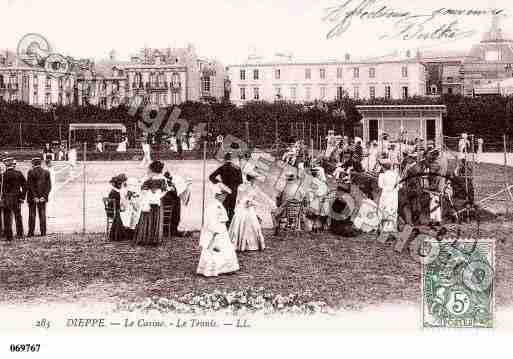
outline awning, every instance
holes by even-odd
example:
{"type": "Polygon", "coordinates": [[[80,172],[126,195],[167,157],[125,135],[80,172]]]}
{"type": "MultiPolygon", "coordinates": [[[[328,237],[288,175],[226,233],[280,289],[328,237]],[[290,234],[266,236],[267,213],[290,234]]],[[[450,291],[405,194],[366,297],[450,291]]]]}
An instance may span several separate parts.
{"type": "Polygon", "coordinates": [[[69,130],[71,131],[75,130],[96,129],[115,130],[119,130],[123,132],[124,133],[126,133],[126,128],[124,125],[120,124],[116,124],[96,123],[82,123],[80,124],[70,124],[69,126],[69,130]]]}

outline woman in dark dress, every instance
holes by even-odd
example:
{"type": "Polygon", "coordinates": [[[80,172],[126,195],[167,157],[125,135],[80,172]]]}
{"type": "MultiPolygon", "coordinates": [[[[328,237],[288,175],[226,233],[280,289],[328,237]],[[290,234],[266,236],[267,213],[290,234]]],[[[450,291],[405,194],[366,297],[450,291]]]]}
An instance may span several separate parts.
{"type": "Polygon", "coordinates": [[[355,236],[355,232],[351,218],[352,213],[355,208],[355,202],[350,193],[350,183],[345,183],[337,187],[336,197],[331,204],[330,213],[330,224],[329,229],[331,233],[339,236],[348,237],[355,236]]]}
{"type": "Polygon", "coordinates": [[[120,241],[125,240],[127,236],[126,229],[123,225],[120,214],[121,210],[121,191],[123,180],[119,176],[113,177],[110,181],[111,186],[112,184],[112,189],[108,197],[111,201],[109,210],[113,212],[113,221],[110,229],[109,236],[109,241],[120,241]]]}
{"type": "Polygon", "coordinates": [[[167,191],[167,183],[165,178],[162,174],[164,164],[159,161],[154,161],[149,166],[148,171],[148,175],[143,182],[141,189],[141,214],[136,228],[135,239],[135,243],[141,245],[159,245],[162,239],[161,228],[160,207],[162,198],[167,191]]]}
{"type": "MultiPolygon", "coordinates": [[[[168,190],[162,198],[162,206],[172,206],[171,219],[163,218],[163,222],[169,221],[171,224],[171,236],[181,236],[178,232],[178,226],[180,221],[181,213],[181,202],[180,198],[177,193],[176,187],[174,185],[172,181],[172,177],[169,172],[165,172],[164,176],[167,182],[168,190]]],[[[167,232],[167,228],[164,228],[164,232],[163,234],[165,237],[169,235],[167,232]]]]}

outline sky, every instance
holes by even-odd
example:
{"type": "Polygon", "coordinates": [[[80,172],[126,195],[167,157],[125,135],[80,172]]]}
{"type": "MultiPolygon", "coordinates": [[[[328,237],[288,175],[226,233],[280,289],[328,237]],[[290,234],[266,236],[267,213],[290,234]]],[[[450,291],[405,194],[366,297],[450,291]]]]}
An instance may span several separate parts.
{"type": "Polygon", "coordinates": [[[347,11],[357,8],[363,1],[376,2],[368,5],[367,9],[376,10],[383,6],[401,12],[409,12],[413,15],[431,14],[439,8],[488,10],[492,8],[503,9],[502,28],[513,35],[513,5],[507,0],[484,1],[480,0],[432,0],[428,1],[410,0],[190,0],[147,0],[143,1],[119,0],[5,0],[0,3],[2,18],[0,25],[0,48],[16,49],[19,40],[27,33],[39,33],[51,43],[54,52],[79,58],[106,58],[111,50],[115,49],[119,59],[124,60],[143,47],[182,47],[191,42],[200,56],[215,58],[226,65],[242,63],[251,50],[269,60],[276,52],[292,53],[297,60],[343,59],[346,52],[356,57],[376,57],[408,49],[430,49],[468,50],[472,44],[480,40],[483,32],[490,26],[491,16],[464,16],[440,15],[424,25],[425,33],[431,33],[440,26],[457,20],[457,27],[467,33],[467,37],[456,40],[429,40],[389,38],[401,28],[394,24],[397,19],[361,19],[353,17],[346,31],[328,40],[327,35],[332,28],[343,20],[347,11]],[[323,21],[327,8],[344,5],[339,17],[331,23],[323,21]]]}

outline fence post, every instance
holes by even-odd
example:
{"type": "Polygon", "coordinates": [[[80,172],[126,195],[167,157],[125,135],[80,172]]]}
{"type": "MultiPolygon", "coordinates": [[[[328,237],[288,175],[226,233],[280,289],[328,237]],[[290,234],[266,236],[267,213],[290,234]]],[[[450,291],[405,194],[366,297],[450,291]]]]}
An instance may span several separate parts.
{"type": "Polygon", "coordinates": [[[205,207],[206,183],[206,162],[207,144],[205,140],[203,142],[203,160],[202,187],[202,227],[203,229],[205,214],[204,216],[205,211],[205,207]]]}
{"type": "Polygon", "coordinates": [[[320,142],[318,142],[319,140],[319,119],[316,124],[316,133],[317,143],[318,141],[317,145],[317,149],[320,150],[320,142]]]}
{"type": "MultiPolygon", "coordinates": [[[[507,141],[506,134],[503,134],[503,145],[504,159],[503,166],[504,176],[504,180],[505,186],[508,191],[509,195],[511,193],[509,189],[508,177],[507,170],[507,141]]],[[[506,201],[506,220],[509,215],[509,201],[506,201]]],[[[508,199],[511,200],[511,197],[508,199]]]]}
{"type": "Polygon", "coordinates": [[[275,118],[275,130],[276,146],[276,150],[277,152],[275,153],[279,153],[279,142],[278,125],[278,120],[279,119],[275,118]]]}
{"type": "Polygon", "coordinates": [[[22,124],[23,123],[19,122],[19,144],[20,150],[23,146],[22,139],[22,124]]]}
{"type": "Polygon", "coordinates": [[[249,121],[247,121],[245,122],[246,132],[246,139],[247,145],[248,147],[250,146],[250,142],[249,125],[249,121]]]}
{"type": "Polygon", "coordinates": [[[86,156],[87,144],[85,141],[83,144],[83,181],[82,208],[83,214],[82,218],[83,222],[82,234],[85,235],[86,231],[86,156]]]}

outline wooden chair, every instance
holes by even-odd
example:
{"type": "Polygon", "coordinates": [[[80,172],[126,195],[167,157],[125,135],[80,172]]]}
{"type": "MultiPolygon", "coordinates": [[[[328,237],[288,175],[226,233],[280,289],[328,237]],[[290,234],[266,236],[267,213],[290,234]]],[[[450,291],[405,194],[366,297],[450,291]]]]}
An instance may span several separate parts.
{"type": "Polygon", "coordinates": [[[116,210],[116,205],[114,200],[110,198],[104,196],[103,201],[104,207],[106,215],[106,235],[109,235],[109,231],[112,225],[115,216],[116,210]]]}
{"type": "Polygon", "coordinates": [[[166,233],[166,237],[171,240],[172,234],[172,222],[173,206],[169,205],[162,205],[161,208],[160,235],[161,238],[164,238],[164,233],[166,233]]]}
{"type": "Polygon", "coordinates": [[[284,208],[284,211],[279,221],[278,228],[280,230],[284,230],[287,232],[297,232],[302,230],[303,214],[303,205],[301,201],[295,200],[288,200],[284,208]]]}

